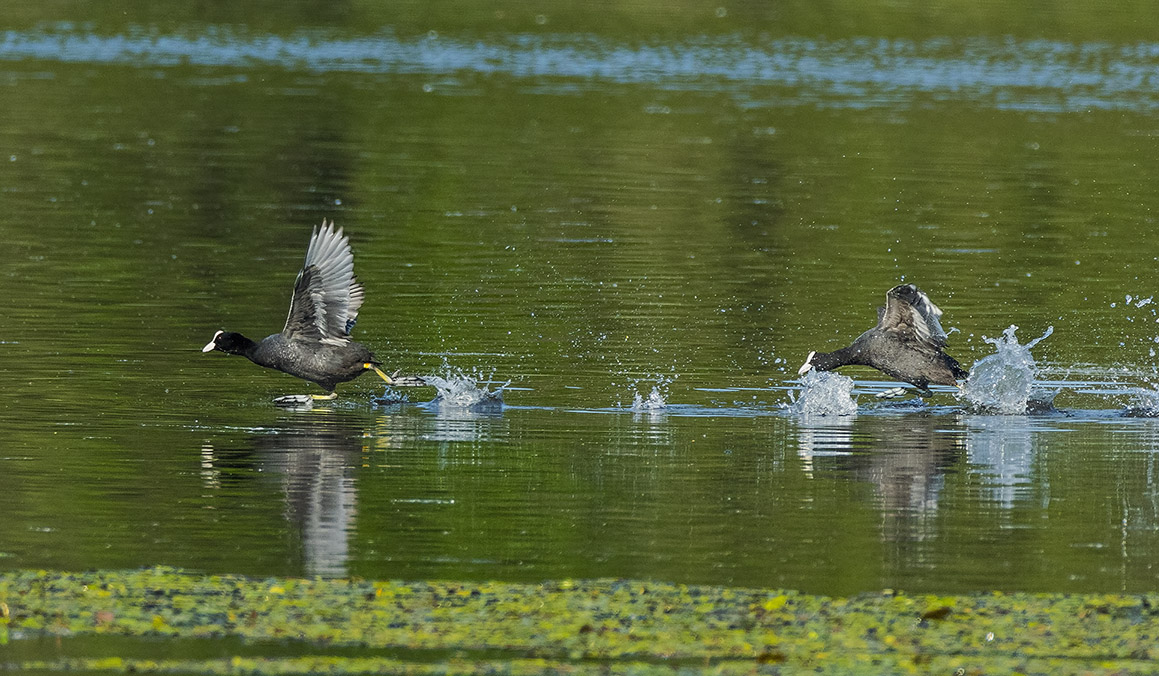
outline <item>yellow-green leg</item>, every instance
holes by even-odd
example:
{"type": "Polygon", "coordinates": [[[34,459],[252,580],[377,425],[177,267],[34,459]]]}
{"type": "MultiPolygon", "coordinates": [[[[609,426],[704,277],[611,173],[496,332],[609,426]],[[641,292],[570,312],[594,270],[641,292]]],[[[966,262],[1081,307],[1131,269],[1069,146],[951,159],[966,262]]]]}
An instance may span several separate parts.
{"type": "Polygon", "coordinates": [[[334,392],[323,395],[312,394],[292,395],[286,395],[275,398],[274,403],[279,406],[294,409],[302,409],[307,410],[313,407],[314,401],[328,401],[336,399],[338,393],[334,392]]]}
{"type": "Polygon", "coordinates": [[[398,387],[421,387],[427,385],[423,378],[416,376],[400,376],[398,371],[389,376],[386,374],[374,364],[368,362],[363,364],[363,369],[372,370],[385,381],[386,384],[398,387]]]}
{"type": "Polygon", "coordinates": [[[393,385],[394,381],[391,377],[386,375],[382,370],[372,363],[364,363],[363,368],[372,370],[378,375],[389,385],[393,385]]]}

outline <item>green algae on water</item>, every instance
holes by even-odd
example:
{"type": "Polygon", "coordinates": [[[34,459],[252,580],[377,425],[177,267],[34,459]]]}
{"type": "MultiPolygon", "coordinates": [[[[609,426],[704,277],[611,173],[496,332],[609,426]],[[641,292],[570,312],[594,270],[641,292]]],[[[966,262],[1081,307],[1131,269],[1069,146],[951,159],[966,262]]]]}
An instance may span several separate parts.
{"type": "Polygon", "coordinates": [[[532,584],[425,581],[415,582],[202,576],[164,567],[148,570],[77,573],[33,571],[0,573],[0,637],[17,657],[0,659],[0,668],[175,673],[466,673],[606,672],[665,673],[693,670],[720,673],[778,672],[801,669],[823,673],[1142,673],[1159,668],[1159,595],[984,594],[955,596],[913,596],[889,591],[838,599],[789,591],[682,585],[633,580],[563,580],[532,584]],[[80,650],[44,654],[48,645],[100,646],[102,638],[112,647],[128,638],[168,643],[163,660],[80,650]],[[229,657],[204,658],[204,649],[182,656],[181,645],[217,641],[229,657]]]}

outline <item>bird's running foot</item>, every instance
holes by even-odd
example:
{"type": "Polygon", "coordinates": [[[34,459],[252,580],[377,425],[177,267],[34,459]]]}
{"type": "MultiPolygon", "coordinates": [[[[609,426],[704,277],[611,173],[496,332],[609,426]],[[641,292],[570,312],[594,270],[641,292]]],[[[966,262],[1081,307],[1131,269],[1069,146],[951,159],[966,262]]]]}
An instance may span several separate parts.
{"type": "Polygon", "coordinates": [[[422,387],[428,385],[422,377],[416,376],[400,376],[396,373],[392,378],[392,385],[395,387],[422,387]]]}
{"type": "Polygon", "coordinates": [[[885,390],[876,394],[875,397],[881,399],[892,399],[908,395],[913,394],[923,399],[933,396],[933,391],[927,388],[921,388],[911,389],[899,386],[885,390]]]}
{"type": "Polygon", "coordinates": [[[298,395],[286,395],[275,398],[274,403],[281,407],[292,409],[308,410],[312,408],[315,401],[328,401],[336,399],[338,393],[332,392],[325,395],[308,394],[298,395]]]}
{"type": "Polygon", "coordinates": [[[364,364],[364,368],[372,369],[378,375],[389,385],[396,387],[418,387],[425,386],[426,382],[423,378],[416,376],[400,376],[398,371],[388,377],[383,371],[373,364],[368,362],[364,364]]]}

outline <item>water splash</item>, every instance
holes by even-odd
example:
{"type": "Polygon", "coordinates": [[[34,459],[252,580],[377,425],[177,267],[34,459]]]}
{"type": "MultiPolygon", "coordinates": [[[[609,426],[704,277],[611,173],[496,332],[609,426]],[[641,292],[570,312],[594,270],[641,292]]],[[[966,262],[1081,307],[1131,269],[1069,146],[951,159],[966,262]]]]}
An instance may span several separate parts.
{"type": "Polygon", "coordinates": [[[633,412],[641,412],[662,410],[667,408],[667,403],[665,399],[665,395],[656,385],[647,398],[643,398],[639,392],[635,393],[631,408],[633,412]]]}
{"type": "Polygon", "coordinates": [[[409,396],[397,388],[389,386],[385,386],[383,394],[373,400],[374,404],[381,406],[386,406],[406,404],[410,402],[409,396]]]}
{"type": "Polygon", "coordinates": [[[1130,391],[1131,401],[1121,412],[1124,417],[1153,418],[1159,418],[1159,386],[1152,384],[1150,388],[1135,388],[1130,391]]]}
{"type": "Polygon", "coordinates": [[[852,396],[854,381],[849,377],[830,371],[818,371],[814,369],[807,372],[800,378],[801,390],[800,394],[788,407],[789,411],[798,416],[828,416],[832,415],[845,416],[857,414],[857,405],[852,396]]]}
{"type": "MultiPolygon", "coordinates": [[[[1148,296],[1126,294],[1122,303],[1122,308],[1125,320],[1130,323],[1137,323],[1144,326],[1155,324],[1159,324],[1159,306],[1154,299],[1154,295],[1148,296]]],[[[1118,344],[1120,348],[1127,348],[1129,342],[1140,342],[1148,346],[1149,357],[1154,358],[1159,355],[1156,348],[1159,344],[1159,335],[1150,334],[1150,330],[1144,329],[1140,332],[1131,331],[1138,335],[1125,334],[1118,344]]],[[[1120,303],[1112,302],[1109,307],[1114,308],[1119,307],[1120,303]]]]}
{"type": "Polygon", "coordinates": [[[642,396],[639,388],[642,381],[638,380],[630,383],[633,396],[633,401],[630,408],[634,413],[653,412],[662,412],[668,407],[667,399],[668,389],[671,383],[675,381],[677,376],[659,376],[654,378],[655,383],[647,397],[642,396]]]}
{"type": "Polygon", "coordinates": [[[1053,333],[1053,327],[1048,327],[1043,335],[1022,346],[1014,335],[1019,327],[1012,325],[1004,331],[1002,338],[993,339],[983,336],[984,341],[995,346],[997,352],[975,362],[963,388],[963,396],[974,408],[1006,414],[1023,414],[1030,410],[1049,407],[1053,394],[1045,400],[1035,398],[1034,387],[1038,373],[1035,361],[1029,350],[1053,333]]]}
{"type": "Polygon", "coordinates": [[[507,380],[492,391],[488,386],[494,384],[493,373],[484,374],[479,371],[466,372],[461,369],[445,366],[442,375],[430,375],[422,377],[426,384],[437,388],[437,396],[427,405],[433,408],[481,411],[500,409],[503,405],[502,391],[511,383],[507,380]]]}

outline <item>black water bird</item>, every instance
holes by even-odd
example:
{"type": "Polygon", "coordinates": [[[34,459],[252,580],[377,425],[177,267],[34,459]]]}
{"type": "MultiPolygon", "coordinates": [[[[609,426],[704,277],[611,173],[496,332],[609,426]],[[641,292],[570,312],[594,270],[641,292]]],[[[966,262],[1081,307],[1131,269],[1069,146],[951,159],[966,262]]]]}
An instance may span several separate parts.
{"type": "Polygon", "coordinates": [[[256,342],[238,333],[218,330],[202,352],[218,351],[243,356],[261,366],[278,370],[315,383],[327,391],[327,395],[292,395],[276,399],[279,404],[300,404],[315,400],[328,400],[336,397],[336,385],[353,379],[371,370],[388,384],[410,386],[425,384],[418,378],[386,375],[369,349],[349,337],[364,299],[364,290],[353,274],[353,255],[348,239],[341,229],[324,220],[321,227],[313,230],[303,266],[296,279],[287,320],[282,331],[256,342]]]}
{"type": "MultiPolygon", "coordinates": [[[[874,368],[897,380],[915,385],[923,396],[929,395],[930,384],[955,386],[969,375],[956,360],[944,352],[947,336],[940,323],[942,311],[930,301],[927,295],[912,284],[894,286],[886,295],[886,305],[878,309],[878,324],[861,335],[849,346],[830,353],[811,351],[798,373],[802,376],[811,369],[826,371],[849,365],[861,365],[874,368]]],[[[893,390],[878,396],[893,394],[893,390]]]]}

